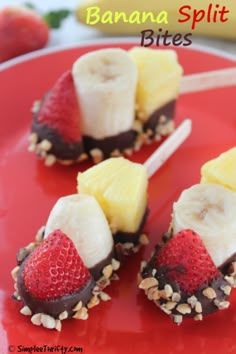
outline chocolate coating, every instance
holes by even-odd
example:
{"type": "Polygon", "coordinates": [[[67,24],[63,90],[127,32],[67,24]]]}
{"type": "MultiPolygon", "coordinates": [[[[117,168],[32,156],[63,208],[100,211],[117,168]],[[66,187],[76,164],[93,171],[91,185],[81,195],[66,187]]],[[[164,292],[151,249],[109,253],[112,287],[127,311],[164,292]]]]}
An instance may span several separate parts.
{"type": "Polygon", "coordinates": [[[126,232],[118,231],[113,235],[115,243],[122,243],[131,242],[135,245],[137,245],[139,242],[139,238],[142,232],[143,228],[145,224],[149,213],[149,209],[147,208],[144,214],[138,229],[137,231],[132,233],[130,232],[126,232]]]}
{"type": "Polygon", "coordinates": [[[125,150],[125,149],[132,148],[134,145],[135,140],[136,136],[136,132],[133,130],[128,130],[117,135],[104,138],[105,139],[96,139],[92,137],[88,136],[83,136],[83,140],[85,152],[90,155],[90,151],[95,148],[100,149],[103,153],[105,158],[109,157],[114,150],[118,150],[121,152],[125,150]]]}
{"type": "Polygon", "coordinates": [[[54,300],[45,300],[45,301],[38,299],[29,293],[25,286],[23,278],[24,266],[24,262],[20,265],[20,269],[17,280],[17,285],[20,296],[25,305],[29,307],[33,313],[42,313],[47,314],[57,319],[62,312],[67,311],[69,317],[72,317],[74,313],[73,309],[79,301],[82,301],[83,305],[86,305],[92,297],[92,292],[96,284],[94,279],[92,277],[85,286],[76,292],[73,293],[54,300]]]}
{"type": "Polygon", "coordinates": [[[161,118],[161,116],[164,116],[166,119],[165,124],[169,121],[173,119],[175,110],[176,100],[173,100],[157,110],[151,114],[151,115],[147,121],[146,123],[145,121],[144,128],[143,126],[144,131],[151,130],[155,135],[155,132],[158,127],[158,125],[159,125],[163,124],[160,122],[161,118]]]}
{"type": "Polygon", "coordinates": [[[52,148],[46,153],[55,155],[59,160],[78,160],[80,156],[83,152],[83,146],[81,141],[75,142],[71,142],[69,143],[64,141],[60,134],[55,130],[49,127],[45,124],[39,123],[37,120],[37,113],[35,113],[33,117],[32,126],[31,131],[37,134],[38,138],[38,143],[45,139],[52,143],[52,148]]]}
{"type": "Polygon", "coordinates": [[[101,277],[103,276],[102,270],[106,265],[111,264],[112,258],[114,258],[114,249],[112,249],[112,250],[108,256],[103,260],[98,263],[91,268],[89,268],[89,271],[92,276],[96,281],[101,277]]]}

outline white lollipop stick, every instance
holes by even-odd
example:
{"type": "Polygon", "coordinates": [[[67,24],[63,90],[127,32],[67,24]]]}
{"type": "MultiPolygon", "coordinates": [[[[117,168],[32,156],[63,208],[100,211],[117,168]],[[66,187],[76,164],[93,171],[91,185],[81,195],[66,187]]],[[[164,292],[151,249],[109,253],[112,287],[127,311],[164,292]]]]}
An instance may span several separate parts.
{"type": "Polygon", "coordinates": [[[165,162],[178,148],[186,139],[190,134],[191,133],[192,125],[192,121],[189,119],[185,119],[173,133],[165,140],[149,158],[145,161],[144,166],[146,168],[148,175],[149,179],[165,162]]]}
{"type": "Polygon", "coordinates": [[[236,66],[231,68],[222,69],[218,70],[210,71],[199,73],[183,76],[181,83],[180,90],[180,94],[184,94],[202,91],[224,87],[228,87],[231,86],[236,85],[236,66]]]}

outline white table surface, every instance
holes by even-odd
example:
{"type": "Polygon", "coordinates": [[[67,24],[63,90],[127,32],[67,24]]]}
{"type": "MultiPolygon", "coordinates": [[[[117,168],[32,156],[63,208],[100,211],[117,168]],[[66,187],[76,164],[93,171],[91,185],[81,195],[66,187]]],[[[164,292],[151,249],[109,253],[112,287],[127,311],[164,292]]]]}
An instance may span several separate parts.
{"type": "MultiPolygon", "coordinates": [[[[73,15],[69,17],[70,18],[65,19],[60,29],[51,31],[50,39],[47,46],[50,47],[81,44],[83,41],[96,39],[99,38],[105,38],[105,35],[95,29],[78,23],[73,15]]],[[[64,8],[74,10],[80,1],[81,0],[27,0],[37,7],[41,12],[46,12],[49,10],[54,10],[64,8]]],[[[219,39],[205,38],[194,36],[193,40],[193,44],[199,44],[204,46],[208,48],[219,49],[236,55],[236,41],[231,41],[219,39]]],[[[0,7],[3,7],[4,5],[21,4],[25,1],[23,0],[0,0],[0,7]]],[[[175,0],[168,0],[173,1],[175,0]]]]}

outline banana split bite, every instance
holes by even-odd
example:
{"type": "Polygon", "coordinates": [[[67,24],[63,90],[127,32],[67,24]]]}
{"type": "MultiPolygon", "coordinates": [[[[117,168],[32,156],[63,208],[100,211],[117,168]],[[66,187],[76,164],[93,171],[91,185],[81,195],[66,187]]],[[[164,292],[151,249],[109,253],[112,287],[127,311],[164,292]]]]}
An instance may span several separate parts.
{"type": "Polygon", "coordinates": [[[94,196],[103,210],[109,223],[116,245],[119,244],[124,253],[138,250],[140,244],[146,244],[147,238],[143,232],[143,228],[148,214],[148,197],[147,192],[148,182],[148,178],[146,170],[144,166],[140,164],[132,162],[122,157],[108,159],[92,167],[84,172],[79,172],[77,179],[78,181],[78,192],[80,193],[94,196]]]}
{"type": "Polygon", "coordinates": [[[157,245],[153,257],[141,268],[139,287],[144,290],[148,298],[153,301],[166,313],[171,316],[174,322],[180,324],[184,317],[192,317],[196,320],[202,320],[204,315],[210,314],[219,310],[228,308],[231,289],[236,286],[236,234],[234,209],[236,205],[236,193],[216,184],[197,184],[183,191],[178,201],[174,203],[171,224],[163,244],[157,245]]]}
{"type": "Polygon", "coordinates": [[[139,150],[143,145],[162,138],[172,132],[174,128],[173,122],[175,103],[178,96],[180,80],[182,75],[182,69],[178,62],[176,52],[172,50],[161,50],[135,47],[129,51],[118,48],[108,48],[96,50],[82,55],[73,63],[72,68],[62,75],[51,90],[39,101],[35,102],[33,109],[33,118],[29,149],[45,160],[46,165],[51,165],[57,161],[66,165],[84,160],[89,157],[96,163],[110,157],[129,156],[135,151],[139,150]]]}
{"type": "Polygon", "coordinates": [[[71,195],[59,199],[51,211],[45,228],[38,233],[34,242],[19,250],[17,257],[18,266],[13,269],[12,274],[15,284],[14,299],[22,302],[23,306],[20,312],[25,315],[30,317],[33,324],[60,331],[63,320],[70,318],[85,320],[88,318],[88,310],[99,304],[101,300],[107,301],[111,298],[102,290],[107,286],[114,275],[114,271],[119,268],[119,263],[114,257],[114,241],[108,224],[102,210],[93,196],[79,195],[71,195]]]}

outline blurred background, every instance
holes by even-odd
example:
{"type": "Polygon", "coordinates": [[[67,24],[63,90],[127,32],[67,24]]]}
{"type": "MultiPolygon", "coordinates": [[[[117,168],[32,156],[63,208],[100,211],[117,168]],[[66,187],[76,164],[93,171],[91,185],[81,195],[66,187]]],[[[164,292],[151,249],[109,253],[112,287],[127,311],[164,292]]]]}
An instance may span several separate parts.
{"type": "MultiPolygon", "coordinates": [[[[113,36],[115,35],[120,36],[120,33],[104,33],[93,27],[84,25],[76,19],[75,12],[81,4],[81,1],[85,2],[86,0],[47,0],[43,1],[39,0],[28,1],[33,4],[36,9],[43,13],[50,11],[48,10],[68,9],[72,11],[72,14],[63,21],[59,29],[52,29],[50,32],[50,39],[47,45],[47,47],[66,45],[77,45],[83,43],[83,41],[91,40],[113,36]]],[[[236,54],[236,33],[235,35],[235,39],[226,37],[222,38],[216,34],[216,38],[213,38],[206,33],[204,35],[194,34],[192,38],[193,44],[199,44],[209,48],[220,49],[232,54],[236,54]]],[[[6,5],[16,5],[24,3],[24,1],[10,0],[0,0],[0,9],[6,5]]],[[[106,4],[110,4],[112,7],[113,0],[105,0],[106,4]]],[[[168,2],[166,0],[162,6],[165,7],[168,2]]],[[[191,4],[195,3],[199,4],[201,2],[191,1],[191,4]]],[[[92,0],[87,0],[87,1],[88,7],[92,0]]],[[[174,4],[175,0],[168,0],[174,4]]],[[[235,21],[234,33],[236,26],[236,19],[235,21]]],[[[122,37],[127,34],[123,32],[122,37]]],[[[156,1],[151,0],[152,4],[156,1]]],[[[235,19],[236,17],[236,8],[235,10],[235,19]]],[[[100,0],[100,4],[104,0],[100,0]]],[[[123,5],[126,2],[123,0],[123,5]]],[[[130,2],[126,1],[127,5],[130,2]]],[[[139,32],[135,35],[138,36],[139,32]]],[[[127,36],[131,36],[128,33],[127,36]]]]}

